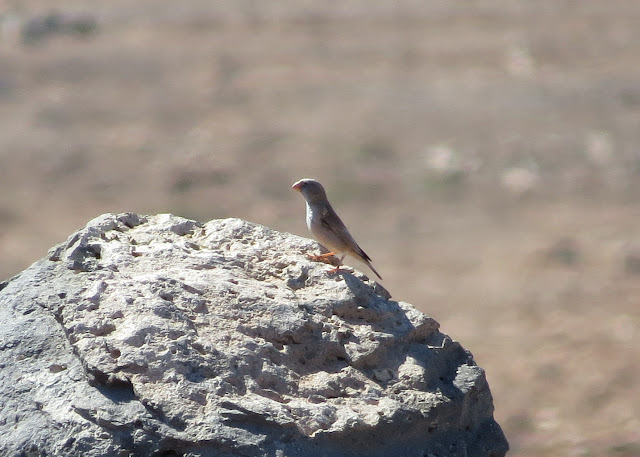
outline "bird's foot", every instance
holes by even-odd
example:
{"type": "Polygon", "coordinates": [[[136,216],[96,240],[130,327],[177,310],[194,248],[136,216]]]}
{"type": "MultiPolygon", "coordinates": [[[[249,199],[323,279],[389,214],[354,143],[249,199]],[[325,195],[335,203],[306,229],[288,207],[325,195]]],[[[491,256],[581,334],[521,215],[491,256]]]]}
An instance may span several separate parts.
{"type": "Polygon", "coordinates": [[[341,265],[327,271],[328,274],[337,274],[341,271],[343,271],[351,273],[354,271],[349,268],[346,268],[342,265],[341,265]]]}
{"type": "Polygon", "coordinates": [[[311,260],[316,261],[320,261],[322,262],[331,264],[332,263],[332,259],[331,258],[335,256],[335,252],[329,252],[324,254],[318,255],[310,255],[307,257],[311,260]]]}

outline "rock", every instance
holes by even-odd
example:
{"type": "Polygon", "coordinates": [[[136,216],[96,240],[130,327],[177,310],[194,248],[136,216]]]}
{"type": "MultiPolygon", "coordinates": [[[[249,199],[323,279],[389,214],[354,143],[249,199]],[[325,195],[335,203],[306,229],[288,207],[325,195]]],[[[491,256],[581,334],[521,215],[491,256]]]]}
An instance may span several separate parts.
{"type": "Polygon", "coordinates": [[[236,219],[215,220],[204,224],[169,215],[106,214],[93,220],[22,273],[0,285],[0,455],[7,456],[415,456],[505,456],[508,446],[500,427],[493,419],[492,398],[482,369],[476,365],[471,354],[439,330],[438,323],[405,303],[391,300],[388,291],[359,272],[328,275],[329,266],[308,260],[305,254],[319,251],[316,242],[236,219]]]}

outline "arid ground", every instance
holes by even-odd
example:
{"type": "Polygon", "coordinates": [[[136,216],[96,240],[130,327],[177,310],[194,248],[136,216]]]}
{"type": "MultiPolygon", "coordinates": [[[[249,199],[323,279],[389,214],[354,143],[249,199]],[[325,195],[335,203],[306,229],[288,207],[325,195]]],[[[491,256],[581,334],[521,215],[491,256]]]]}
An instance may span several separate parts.
{"type": "Polygon", "coordinates": [[[440,322],[443,330],[471,350],[486,372],[494,396],[495,414],[513,448],[510,455],[531,457],[590,456],[635,457],[640,455],[640,2],[628,0],[486,0],[481,2],[352,0],[346,2],[90,0],[6,0],[0,4],[0,279],[6,279],[22,270],[90,219],[105,212],[172,213],[204,221],[214,218],[237,217],[306,236],[303,200],[289,186],[300,177],[315,177],[324,183],[336,208],[384,278],[383,285],[399,300],[409,301],[440,322]]]}

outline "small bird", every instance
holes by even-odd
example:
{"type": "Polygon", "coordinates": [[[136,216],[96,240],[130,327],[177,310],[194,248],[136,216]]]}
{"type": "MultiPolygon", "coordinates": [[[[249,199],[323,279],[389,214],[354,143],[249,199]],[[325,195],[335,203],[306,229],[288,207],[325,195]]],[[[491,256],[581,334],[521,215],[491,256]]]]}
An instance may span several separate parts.
{"type": "Polygon", "coordinates": [[[312,256],[313,260],[322,260],[340,253],[339,264],[332,272],[338,272],[345,255],[349,254],[364,262],[382,281],[382,278],[372,265],[370,257],[360,248],[330,204],[323,186],[316,180],[305,178],[293,183],[292,188],[300,192],[306,201],[306,219],[307,227],[316,239],[331,252],[317,256],[312,256]]]}

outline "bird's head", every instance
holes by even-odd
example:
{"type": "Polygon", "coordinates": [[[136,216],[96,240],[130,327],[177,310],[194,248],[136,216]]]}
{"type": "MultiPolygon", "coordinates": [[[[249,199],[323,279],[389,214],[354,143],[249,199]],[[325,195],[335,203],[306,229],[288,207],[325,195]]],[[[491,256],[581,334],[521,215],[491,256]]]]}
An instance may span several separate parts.
{"type": "Polygon", "coordinates": [[[292,188],[300,192],[308,203],[316,203],[325,202],[327,198],[326,193],[322,185],[317,181],[313,179],[306,178],[298,181],[292,185],[292,188]]]}

